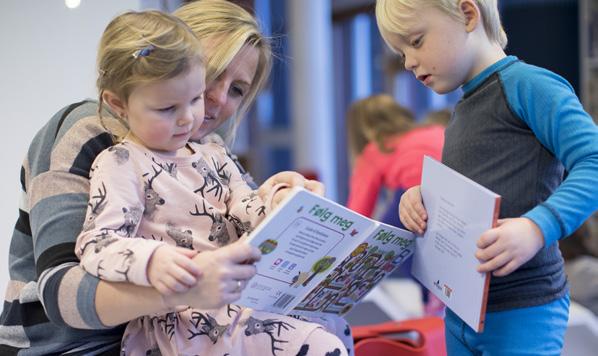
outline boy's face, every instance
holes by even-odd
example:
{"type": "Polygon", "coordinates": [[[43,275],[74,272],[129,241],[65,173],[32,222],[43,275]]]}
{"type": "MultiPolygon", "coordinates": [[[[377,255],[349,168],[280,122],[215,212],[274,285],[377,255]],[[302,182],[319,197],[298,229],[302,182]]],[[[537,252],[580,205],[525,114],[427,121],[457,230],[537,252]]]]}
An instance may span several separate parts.
{"type": "Polygon", "coordinates": [[[437,93],[442,94],[447,93],[457,88],[469,80],[473,78],[473,62],[472,39],[464,24],[443,12],[433,7],[426,7],[415,11],[408,26],[408,31],[406,36],[391,34],[387,36],[390,46],[403,56],[405,69],[413,72],[417,79],[437,93]]]}

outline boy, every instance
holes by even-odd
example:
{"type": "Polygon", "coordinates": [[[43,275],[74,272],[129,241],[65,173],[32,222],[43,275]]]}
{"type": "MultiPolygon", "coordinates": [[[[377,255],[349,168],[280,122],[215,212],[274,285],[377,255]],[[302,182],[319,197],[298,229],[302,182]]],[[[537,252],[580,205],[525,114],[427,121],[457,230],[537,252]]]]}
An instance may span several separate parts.
{"type": "MultiPolygon", "coordinates": [[[[450,354],[560,355],[568,318],[569,296],[562,258],[558,250],[557,240],[570,234],[598,207],[598,130],[590,117],[583,109],[571,86],[561,77],[549,71],[523,63],[514,56],[505,56],[506,36],[501,27],[496,0],[377,0],[376,11],[378,24],[385,42],[404,59],[406,69],[412,71],[422,83],[438,93],[447,93],[461,86],[464,93],[446,130],[442,161],[447,165],[502,196],[499,225],[485,232],[478,240],[476,257],[481,261],[478,272],[492,272],[484,333],[477,334],[448,309],[445,319],[447,348],[450,354]],[[567,179],[562,181],[566,169],[567,179]]],[[[427,217],[418,186],[406,191],[400,202],[400,219],[408,229],[421,234],[426,227],[427,217]]]]}

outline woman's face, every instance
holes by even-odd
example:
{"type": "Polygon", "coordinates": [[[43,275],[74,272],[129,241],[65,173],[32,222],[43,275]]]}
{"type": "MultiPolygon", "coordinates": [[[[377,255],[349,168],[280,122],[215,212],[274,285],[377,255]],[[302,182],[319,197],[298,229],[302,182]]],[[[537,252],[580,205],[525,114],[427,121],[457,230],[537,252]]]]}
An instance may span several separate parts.
{"type": "MultiPolygon", "coordinates": [[[[252,85],[256,72],[259,59],[259,52],[254,46],[246,45],[241,48],[224,72],[219,75],[215,80],[207,84],[205,92],[205,118],[201,126],[191,138],[197,140],[214,131],[233,115],[236,113],[252,85]]],[[[216,38],[210,38],[202,41],[208,58],[210,53],[215,46],[222,45],[216,38]]]]}

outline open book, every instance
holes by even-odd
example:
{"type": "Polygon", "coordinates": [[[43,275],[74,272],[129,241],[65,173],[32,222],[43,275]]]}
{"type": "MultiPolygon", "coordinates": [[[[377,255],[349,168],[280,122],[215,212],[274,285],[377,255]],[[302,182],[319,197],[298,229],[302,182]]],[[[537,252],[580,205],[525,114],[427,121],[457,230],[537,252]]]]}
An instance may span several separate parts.
{"type": "Polygon", "coordinates": [[[430,157],[424,157],[421,190],[422,197],[428,215],[427,226],[423,238],[417,238],[411,274],[441,300],[468,325],[478,332],[483,331],[488,289],[490,278],[488,274],[477,272],[476,268],[480,263],[475,256],[477,241],[483,232],[495,226],[499,211],[500,196],[430,157]]]}
{"type": "Polygon", "coordinates": [[[414,235],[410,232],[367,218],[336,203],[300,188],[295,188],[275,210],[248,236],[248,242],[262,250],[262,259],[256,264],[257,273],[244,290],[240,299],[234,303],[257,309],[282,314],[299,314],[322,313],[345,314],[387,275],[414,252],[414,235]]]}

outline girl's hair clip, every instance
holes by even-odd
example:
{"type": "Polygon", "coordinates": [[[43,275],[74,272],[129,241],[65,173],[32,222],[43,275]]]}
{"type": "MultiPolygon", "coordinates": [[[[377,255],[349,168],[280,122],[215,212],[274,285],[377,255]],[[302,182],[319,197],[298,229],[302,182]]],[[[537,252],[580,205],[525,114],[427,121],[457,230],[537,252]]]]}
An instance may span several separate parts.
{"type": "Polygon", "coordinates": [[[151,52],[156,48],[151,44],[141,49],[135,51],[132,55],[135,59],[139,58],[140,57],[145,57],[151,54],[151,52]]]}

